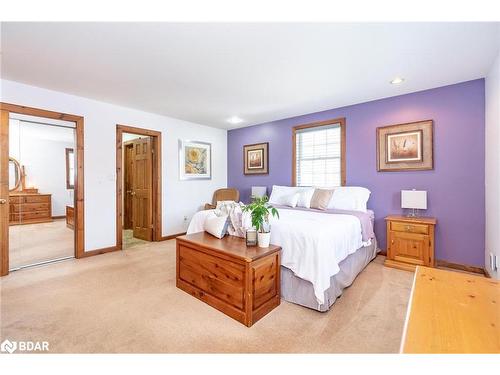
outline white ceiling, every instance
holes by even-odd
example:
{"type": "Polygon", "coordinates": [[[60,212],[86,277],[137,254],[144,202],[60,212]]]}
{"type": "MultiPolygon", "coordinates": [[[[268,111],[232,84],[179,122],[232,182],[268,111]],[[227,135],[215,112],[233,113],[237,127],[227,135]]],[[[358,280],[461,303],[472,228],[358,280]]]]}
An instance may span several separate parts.
{"type": "Polygon", "coordinates": [[[250,125],[484,77],[498,52],[500,43],[500,23],[392,23],[364,24],[341,23],[331,24],[252,23],[244,24],[202,23],[195,24],[153,23],[2,23],[2,78],[91,98],[216,127],[231,128],[250,125]],[[243,123],[236,125],[227,124],[226,119],[235,115],[245,119],[243,123]],[[396,76],[404,76],[405,82],[398,86],[387,83],[396,76]]]}

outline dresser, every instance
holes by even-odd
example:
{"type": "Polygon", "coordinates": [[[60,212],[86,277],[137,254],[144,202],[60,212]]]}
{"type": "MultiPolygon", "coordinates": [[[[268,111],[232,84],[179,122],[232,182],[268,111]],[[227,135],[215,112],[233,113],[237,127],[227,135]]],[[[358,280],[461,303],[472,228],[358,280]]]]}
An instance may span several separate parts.
{"type": "Polygon", "coordinates": [[[9,225],[15,225],[48,222],[52,222],[52,217],[51,194],[28,193],[22,192],[17,192],[9,194],[9,200],[10,204],[9,211],[9,225]]]}
{"type": "Polygon", "coordinates": [[[418,266],[434,267],[434,235],[437,222],[436,218],[424,217],[419,217],[415,218],[411,217],[393,215],[385,218],[387,227],[387,257],[385,263],[386,266],[412,271],[418,266]]]}

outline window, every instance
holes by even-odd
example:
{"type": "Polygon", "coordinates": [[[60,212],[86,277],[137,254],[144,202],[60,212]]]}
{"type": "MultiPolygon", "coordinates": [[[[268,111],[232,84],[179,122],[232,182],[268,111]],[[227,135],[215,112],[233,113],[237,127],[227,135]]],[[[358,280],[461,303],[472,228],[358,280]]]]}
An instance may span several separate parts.
{"type": "Polygon", "coordinates": [[[332,187],[344,185],[346,180],[345,171],[345,120],[344,118],[293,127],[293,145],[294,149],[293,166],[293,184],[296,186],[305,186],[332,187]]]}
{"type": "Polygon", "coordinates": [[[74,179],[75,175],[74,164],[75,166],[74,159],[74,150],[71,148],[67,148],[65,149],[66,153],[66,188],[69,189],[74,189],[74,179]]]}

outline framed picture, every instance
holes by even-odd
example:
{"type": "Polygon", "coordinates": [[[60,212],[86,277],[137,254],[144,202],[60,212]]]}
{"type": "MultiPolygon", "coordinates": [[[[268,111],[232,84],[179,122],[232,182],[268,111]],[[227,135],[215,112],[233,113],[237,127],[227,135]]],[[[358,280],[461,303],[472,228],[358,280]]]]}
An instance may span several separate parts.
{"type": "Polygon", "coordinates": [[[244,169],[244,175],[259,174],[269,174],[268,159],[268,153],[269,143],[258,143],[260,144],[243,145],[244,169]]]}
{"type": "Polygon", "coordinates": [[[179,164],[180,180],[198,179],[211,179],[211,144],[206,142],[194,141],[189,140],[185,141],[179,140],[179,164]]]}
{"type": "Polygon", "coordinates": [[[377,171],[383,171],[425,170],[433,169],[433,120],[387,126],[377,128],[377,171]]]}

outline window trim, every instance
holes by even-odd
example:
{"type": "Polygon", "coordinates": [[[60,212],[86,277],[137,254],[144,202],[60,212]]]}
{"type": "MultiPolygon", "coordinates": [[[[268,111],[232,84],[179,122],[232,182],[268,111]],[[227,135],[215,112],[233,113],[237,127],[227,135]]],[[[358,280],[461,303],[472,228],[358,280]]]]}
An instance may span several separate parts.
{"type": "Polygon", "coordinates": [[[303,129],[327,126],[335,124],[339,124],[341,133],[341,186],[346,186],[346,122],[344,117],[341,118],[339,118],[323,121],[319,121],[311,123],[299,125],[292,128],[292,186],[296,186],[296,136],[297,132],[303,129]]]}
{"type": "MultiPolygon", "coordinates": [[[[66,170],[66,189],[71,190],[72,190],[75,188],[74,184],[70,184],[70,167],[69,154],[72,153],[73,153],[73,157],[75,157],[74,150],[73,148],[65,148],[66,170]]],[[[75,166],[74,168],[73,166],[73,172],[74,170],[75,166]]],[[[75,178],[72,180],[75,181],[75,178]]]]}

